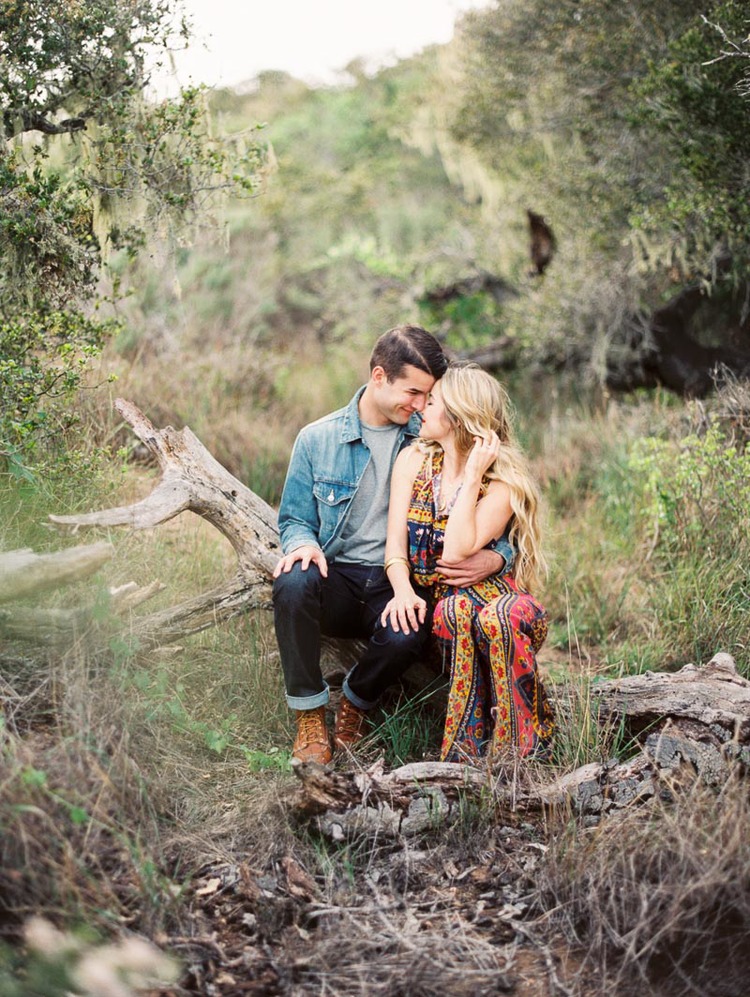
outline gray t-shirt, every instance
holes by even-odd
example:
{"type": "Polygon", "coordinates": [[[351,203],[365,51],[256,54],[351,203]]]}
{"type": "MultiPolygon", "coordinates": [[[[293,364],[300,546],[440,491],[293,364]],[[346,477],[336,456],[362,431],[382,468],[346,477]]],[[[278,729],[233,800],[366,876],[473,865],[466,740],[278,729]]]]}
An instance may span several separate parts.
{"type": "Polygon", "coordinates": [[[345,563],[355,563],[371,565],[383,564],[386,535],[391,471],[401,429],[397,424],[383,427],[373,427],[362,424],[363,440],[370,450],[371,458],[364,472],[349,512],[342,534],[342,553],[335,560],[345,563]]]}

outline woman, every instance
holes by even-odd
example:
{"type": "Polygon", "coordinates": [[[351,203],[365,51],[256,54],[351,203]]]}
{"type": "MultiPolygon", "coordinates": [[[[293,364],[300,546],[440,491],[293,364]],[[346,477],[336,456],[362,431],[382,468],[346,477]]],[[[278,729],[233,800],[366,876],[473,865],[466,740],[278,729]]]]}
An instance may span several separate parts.
{"type": "Polygon", "coordinates": [[[382,623],[407,632],[425,623],[432,607],[432,628],[450,662],[450,688],[441,759],[451,761],[514,749],[520,755],[547,752],[554,724],[551,709],[537,673],[536,654],[547,633],[547,612],[530,594],[545,567],[539,541],[538,494],[524,457],[513,438],[507,394],[497,381],[475,364],[452,364],[434,387],[426,407],[419,441],[399,454],[392,475],[385,568],[395,594],[382,613],[382,623]],[[497,574],[469,588],[450,587],[442,578],[437,562],[454,563],[476,552],[507,531],[517,552],[512,575],[497,574]]]}

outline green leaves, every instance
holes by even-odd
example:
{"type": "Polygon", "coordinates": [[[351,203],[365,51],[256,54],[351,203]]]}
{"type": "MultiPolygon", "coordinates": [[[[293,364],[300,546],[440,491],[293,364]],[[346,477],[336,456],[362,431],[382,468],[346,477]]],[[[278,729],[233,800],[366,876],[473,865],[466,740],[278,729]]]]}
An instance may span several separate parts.
{"type": "Polygon", "coordinates": [[[125,106],[134,93],[139,93],[144,85],[144,62],[148,50],[157,43],[166,46],[176,33],[171,6],[166,0],[128,0],[118,3],[107,0],[93,0],[49,3],[45,0],[9,0],[0,6],[0,102],[5,109],[4,122],[7,138],[23,131],[36,130],[50,133],[75,132],[85,128],[88,119],[102,120],[125,106]]]}
{"type": "MultiPolygon", "coordinates": [[[[154,104],[144,99],[146,55],[186,39],[186,24],[175,20],[174,5],[166,0],[8,0],[0,5],[0,102],[7,145],[0,148],[0,457],[13,476],[39,462],[43,451],[62,452],[62,431],[75,421],[74,403],[91,363],[119,323],[92,319],[92,305],[99,306],[98,284],[111,250],[122,248],[134,258],[157,229],[160,235],[205,220],[221,196],[255,194],[265,153],[252,132],[218,140],[211,134],[205,90],[191,87],[176,99],[154,104]],[[22,138],[29,132],[46,138],[32,146],[22,138]]],[[[121,284],[115,273],[110,301],[115,301],[121,284]]]]}
{"type": "Polygon", "coordinates": [[[59,407],[58,402],[70,397],[81,387],[90,361],[98,352],[105,336],[116,326],[111,322],[100,322],[87,317],[75,308],[67,311],[23,308],[19,305],[15,320],[0,321],[0,449],[11,474],[29,479],[28,459],[39,446],[43,446],[75,421],[75,412],[59,407]]]}
{"type": "Polygon", "coordinates": [[[643,487],[642,517],[646,527],[653,531],[652,544],[668,566],[672,566],[686,559],[700,560],[709,554],[714,559],[735,557],[747,540],[749,529],[748,517],[750,508],[750,445],[736,447],[715,424],[701,436],[691,434],[677,443],[652,437],[641,440],[634,446],[628,465],[643,487]]]}
{"type": "Polygon", "coordinates": [[[647,75],[633,85],[633,122],[644,130],[654,129],[665,137],[676,164],[664,190],[663,202],[652,206],[649,222],[677,226],[686,238],[710,246],[720,237],[733,252],[735,272],[742,273],[750,256],[750,174],[746,166],[750,158],[750,102],[746,85],[750,68],[750,47],[746,3],[735,0],[718,3],[702,17],[696,16],[691,24],[673,40],[663,58],[652,61],[647,75]]]}
{"type": "Polygon", "coordinates": [[[201,87],[183,89],[177,98],[153,104],[140,100],[134,101],[130,114],[102,123],[90,146],[90,167],[83,180],[91,198],[105,199],[109,210],[118,222],[117,202],[131,215],[134,205],[143,222],[153,229],[161,225],[190,222],[217,205],[218,199],[228,193],[240,197],[256,194],[264,162],[265,149],[257,140],[257,129],[250,129],[230,137],[215,138],[211,131],[206,89],[201,87]]]}

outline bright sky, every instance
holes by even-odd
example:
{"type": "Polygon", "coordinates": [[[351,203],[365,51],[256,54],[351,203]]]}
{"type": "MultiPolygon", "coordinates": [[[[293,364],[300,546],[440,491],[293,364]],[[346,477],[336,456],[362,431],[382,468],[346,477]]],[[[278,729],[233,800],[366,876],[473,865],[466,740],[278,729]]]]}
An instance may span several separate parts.
{"type": "Polygon", "coordinates": [[[455,20],[462,11],[489,6],[490,0],[260,0],[183,0],[184,7],[192,18],[194,39],[189,50],[175,55],[176,79],[155,81],[158,91],[171,93],[191,83],[232,86],[250,79],[264,69],[284,70],[311,84],[336,82],[338,72],[355,57],[364,57],[369,64],[381,65],[390,59],[406,57],[430,44],[448,42],[452,36],[455,20]]]}

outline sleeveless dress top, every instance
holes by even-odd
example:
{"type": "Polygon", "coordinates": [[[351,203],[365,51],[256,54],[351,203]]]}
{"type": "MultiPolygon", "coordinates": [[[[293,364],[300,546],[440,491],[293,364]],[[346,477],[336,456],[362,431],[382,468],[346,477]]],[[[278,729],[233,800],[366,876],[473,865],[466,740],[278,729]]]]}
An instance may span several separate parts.
{"type": "MultiPolygon", "coordinates": [[[[442,557],[447,520],[458,493],[454,494],[445,508],[439,509],[440,492],[444,455],[442,449],[427,454],[413,484],[411,501],[407,516],[408,541],[410,566],[415,583],[429,590],[433,604],[445,595],[449,588],[439,573],[435,563],[442,557]]],[[[498,574],[489,577],[471,588],[484,602],[498,595],[498,583],[502,576],[498,574]]],[[[479,495],[480,499],[486,494],[489,479],[483,479],[479,495]]],[[[500,590],[505,591],[504,584],[500,590]]]]}

